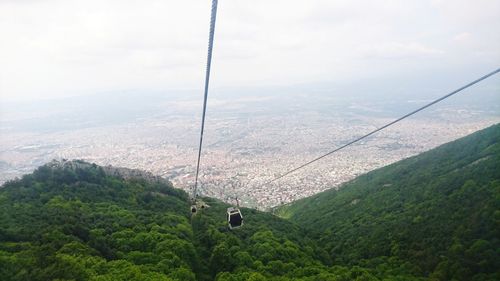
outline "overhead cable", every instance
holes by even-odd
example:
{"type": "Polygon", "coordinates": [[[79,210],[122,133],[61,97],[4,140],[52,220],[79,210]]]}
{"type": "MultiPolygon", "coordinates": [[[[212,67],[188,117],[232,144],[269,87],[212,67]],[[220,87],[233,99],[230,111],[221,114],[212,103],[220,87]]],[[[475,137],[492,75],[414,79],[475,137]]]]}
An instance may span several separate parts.
{"type": "Polygon", "coordinates": [[[409,117],[425,109],[450,97],[488,78],[500,72],[500,68],[499,68],[459,88],[446,95],[439,98],[409,113],[397,119],[370,132],[347,143],[331,151],[309,161],[280,175],[266,182],[258,187],[267,185],[295,172],[332,154],[333,154],[372,135],[409,117]]]}
{"type": "Polygon", "coordinates": [[[195,179],[195,183],[193,189],[192,199],[196,200],[198,194],[197,193],[198,181],[200,164],[202,148],[205,120],[206,111],[208,94],[209,83],[211,64],[212,58],[213,42],[214,42],[215,26],[218,0],[212,0],[211,17],[210,22],[209,37],[208,50],[206,70],[205,81],[204,94],[204,98],[202,116],[200,137],[198,153],[196,170],[195,179]]]}

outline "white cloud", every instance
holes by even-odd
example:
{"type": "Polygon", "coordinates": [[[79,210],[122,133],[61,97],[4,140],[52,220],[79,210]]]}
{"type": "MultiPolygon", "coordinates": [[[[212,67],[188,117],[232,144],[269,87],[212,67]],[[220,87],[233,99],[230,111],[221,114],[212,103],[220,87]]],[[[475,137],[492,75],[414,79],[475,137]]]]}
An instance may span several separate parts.
{"type": "Polygon", "coordinates": [[[361,51],[365,57],[369,58],[392,59],[404,59],[423,58],[427,58],[429,57],[434,58],[440,55],[444,54],[444,51],[428,47],[421,44],[413,42],[409,43],[389,42],[382,44],[373,46],[361,47],[361,51]]]}
{"type": "MultiPolygon", "coordinates": [[[[365,77],[389,75],[403,71],[426,70],[441,66],[450,68],[495,67],[500,61],[500,33],[496,32],[500,17],[497,1],[491,0],[470,1],[462,0],[455,1],[417,0],[410,1],[380,0],[373,1],[345,0],[279,0],[227,1],[221,0],[219,6],[213,66],[212,87],[247,87],[251,85],[284,85],[326,80],[331,81],[350,79],[356,74],[365,77]],[[456,46],[462,40],[468,43],[456,46]]],[[[0,97],[4,99],[26,99],[133,89],[158,91],[176,88],[202,88],[206,54],[210,1],[136,0],[83,0],[0,1],[0,97]]]]}
{"type": "Polygon", "coordinates": [[[454,40],[458,42],[462,42],[469,41],[471,39],[472,35],[468,32],[463,32],[454,36],[453,39],[454,40]]]}

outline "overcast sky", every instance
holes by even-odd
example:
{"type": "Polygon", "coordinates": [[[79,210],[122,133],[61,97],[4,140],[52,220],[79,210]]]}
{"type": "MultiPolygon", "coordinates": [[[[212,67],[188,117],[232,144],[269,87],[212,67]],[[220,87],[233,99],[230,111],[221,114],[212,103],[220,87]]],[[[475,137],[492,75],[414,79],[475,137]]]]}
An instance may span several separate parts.
{"type": "MultiPolygon", "coordinates": [[[[473,79],[500,66],[500,0],[388,0],[384,1],[328,0],[220,0],[214,47],[212,89],[278,86],[291,84],[354,81],[365,79],[388,79],[402,75],[413,75],[418,78],[430,73],[438,75],[459,72],[473,79]]],[[[0,0],[0,92],[2,100],[29,100],[120,91],[171,91],[175,89],[202,89],[205,66],[211,0],[156,1],[108,0],[0,0]]]]}

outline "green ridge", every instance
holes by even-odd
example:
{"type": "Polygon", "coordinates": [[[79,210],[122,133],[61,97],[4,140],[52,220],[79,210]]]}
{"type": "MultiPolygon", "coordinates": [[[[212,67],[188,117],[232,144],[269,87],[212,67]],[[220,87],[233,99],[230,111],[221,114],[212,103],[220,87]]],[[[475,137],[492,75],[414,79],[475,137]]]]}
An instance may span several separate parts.
{"type": "Polygon", "coordinates": [[[316,233],[316,237],[329,253],[335,264],[375,267],[392,259],[410,264],[418,276],[430,276],[439,280],[500,280],[500,125],[496,125],[466,137],[421,154],[366,174],[342,186],[338,191],[330,190],[277,209],[279,214],[316,233]]]}
{"type": "Polygon", "coordinates": [[[499,280],[500,172],[500,126],[496,125],[460,140],[367,174],[343,186],[340,191],[328,191],[277,209],[277,213],[286,219],[267,213],[244,208],[245,226],[237,231],[228,231],[225,220],[226,204],[211,198],[202,198],[210,206],[191,219],[187,194],[166,183],[152,183],[145,180],[127,180],[107,175],[98,165],[88,165],[84,168],[43,166],[21,179],[6,183],[0,190],[0,280],[7,280],[216,280],[220,281],[267,280],[283,281],[362,280],[499,280]]]}

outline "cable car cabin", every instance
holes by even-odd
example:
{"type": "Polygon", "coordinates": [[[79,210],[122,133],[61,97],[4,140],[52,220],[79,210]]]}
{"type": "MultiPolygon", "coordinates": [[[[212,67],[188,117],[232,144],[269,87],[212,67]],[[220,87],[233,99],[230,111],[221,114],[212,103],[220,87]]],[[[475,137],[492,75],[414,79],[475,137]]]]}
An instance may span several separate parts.
{"type": "Polygon", "coordinates": [[[228,225],[230,229],[233,229],[241,227],[243,224],[243,218],[241,213],[239,209],[237,208],[231,207],[227,209],[227,215],[228,225]]]}
{"type": "Polygon", "coordinates": [[[196,214],[197,212],[197,206],[196,205],[192,205],[191,207],[191,211],[192,215],[196,214]]]}

